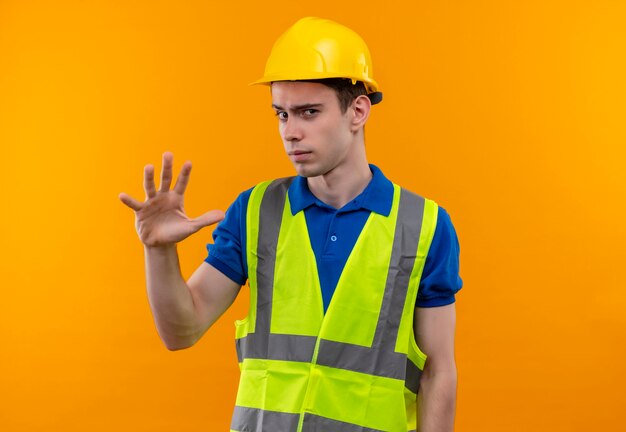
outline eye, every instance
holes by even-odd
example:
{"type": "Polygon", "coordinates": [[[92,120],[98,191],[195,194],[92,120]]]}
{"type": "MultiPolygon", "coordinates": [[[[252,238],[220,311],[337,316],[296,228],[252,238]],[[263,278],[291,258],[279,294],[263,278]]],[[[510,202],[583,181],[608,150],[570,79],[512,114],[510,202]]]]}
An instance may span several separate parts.
{"type": "Polygon", "coordinates": [[[285,121],[287,118],[287,113],[284,111],[276,111],[275,116],[281,121],[285,121]]]}
{"type": "Polygon", "coordinates": [[[303,116],[306,117],[310,117],[315,115],[318,111],[317,109],[307,109],[303,111],[303,116]]]}

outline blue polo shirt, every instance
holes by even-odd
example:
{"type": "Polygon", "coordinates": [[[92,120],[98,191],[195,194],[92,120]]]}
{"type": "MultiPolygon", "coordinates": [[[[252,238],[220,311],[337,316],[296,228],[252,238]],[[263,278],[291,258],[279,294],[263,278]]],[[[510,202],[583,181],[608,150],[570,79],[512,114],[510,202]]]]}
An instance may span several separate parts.
{"type": "MultiPolygon", "coordinates": [[[[327,309],[346,261],[369,215],[373,212],[386,216],[390,214],[393,197],[393,185],[376,166],[370,165],[373,177],[362,193],[340,209],[336,209],[322,202],[312,194],[304,177],[297,176],[289,187],[288,192],[292,215],[304,211],[312,248],[316,258],[324,306],[327,309]]],[[[455,301],[455,293],[462,288],[462,281],[459,275],[459,243],[449,215],[443,208],[439,207],[437,225],[421,278],[416,307],[435,307],[450,304],[455,301]]],[[[208,255],[205,261],[242,286],[248,278],[246,247],[246,211],[252,188],[240,194],[226,212],[225,219],[220,222],[213,233],[214,244],[207,244],[208,255]]]]}

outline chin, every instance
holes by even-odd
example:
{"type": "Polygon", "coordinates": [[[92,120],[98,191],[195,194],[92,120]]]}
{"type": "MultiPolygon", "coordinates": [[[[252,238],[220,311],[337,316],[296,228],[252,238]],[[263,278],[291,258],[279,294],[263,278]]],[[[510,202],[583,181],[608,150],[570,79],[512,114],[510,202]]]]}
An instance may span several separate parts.
{"type": "Polygon", "coordinates": [[[318,170],[313,167],[300,165],[295,165],[294,167],[298,175],[307,178],[311,177],[315,177],[320,175],[322,174],[318,172],[318,170]]]}

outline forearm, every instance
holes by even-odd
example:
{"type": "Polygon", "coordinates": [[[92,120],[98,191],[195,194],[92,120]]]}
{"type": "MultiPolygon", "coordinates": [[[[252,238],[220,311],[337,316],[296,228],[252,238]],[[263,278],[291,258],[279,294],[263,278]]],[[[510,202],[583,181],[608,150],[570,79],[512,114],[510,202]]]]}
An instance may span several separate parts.
{"type": "Polygon", "coordinates": [[[176,244],[159,247],[144,247],[145,259],[147,290],[150,305],[158,333],[168,349],[172,350],[185,348],[194,344],[198,337],[196,314],[192,294],[181,274],[176,244]]]}
{"type": "Polygon", "coordinates": [[[418,396],[418,412],[419,418],[418,423],[419,427],[418,432],[452,432],[454,429],[454,422],[456,403],[456,393],[457,379],[456,370],[430,374],[428,371],[422,376],[420,383],[420,388],[418,396]]]}

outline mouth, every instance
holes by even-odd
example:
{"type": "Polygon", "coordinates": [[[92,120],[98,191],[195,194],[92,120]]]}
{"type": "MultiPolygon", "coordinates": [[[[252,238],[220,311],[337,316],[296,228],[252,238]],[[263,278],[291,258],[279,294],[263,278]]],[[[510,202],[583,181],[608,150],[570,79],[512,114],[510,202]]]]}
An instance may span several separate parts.
{"type": "Polygon", "coordinates": [[[291,156],[296,156],[305,154],[309,154],[312,152],[310,151],[298,150],[295,150],[288,152],[288,155],[291,156]]]}
{"type": "Polygon", "coordinates": [[[312,153],[311,151],[298,150],[294,150],[289,152],[288,153],[288,154],[293,161],[297,163],[306,161],[312,153]]]}

